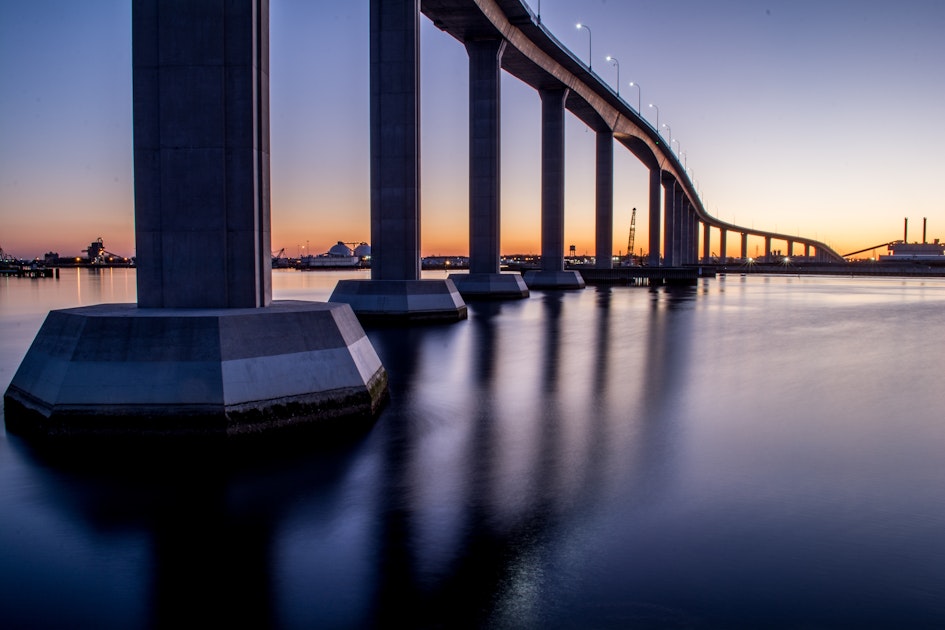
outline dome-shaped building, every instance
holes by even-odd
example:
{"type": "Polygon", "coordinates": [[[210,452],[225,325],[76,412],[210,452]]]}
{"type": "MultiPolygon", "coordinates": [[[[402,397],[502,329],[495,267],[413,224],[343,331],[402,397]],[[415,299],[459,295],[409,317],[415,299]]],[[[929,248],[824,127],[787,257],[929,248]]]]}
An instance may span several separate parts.
{"type": "Polygon", "coordinates": [[[339,241],[328,250],[328,255],[331,256],[347,257],[353,255],[352,250],[344,243],[339,241]]]}
{"type": "Polygon", "coordinates": [[[369,258],[371,255],[371,246],[364,242],[362,242],[356,246],[354,250],[354,255],[360,258],[369,258]]]}

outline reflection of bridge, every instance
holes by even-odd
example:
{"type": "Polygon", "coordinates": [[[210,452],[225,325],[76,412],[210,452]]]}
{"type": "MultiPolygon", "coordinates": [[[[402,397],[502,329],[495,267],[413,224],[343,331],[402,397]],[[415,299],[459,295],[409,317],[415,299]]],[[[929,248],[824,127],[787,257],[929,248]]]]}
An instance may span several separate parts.
{"type": "MultiPolygon", "coordinates": [[[[741,238],[741,258],[748,258],[748,236],[764,238],[766,256],[770,256],[772,241],[784,241],[783,255],[794,256],[795,245],[803,245],[803,255],[821,260],[841,260],[840,256],[821,242],[811,239],[746,228],[716,219],[707,213],[685,168],[660,133],[552,35],[521,0],[371,0],[371,35],[372,239],[376,280],[417,281],[419,253],[419,11],[466,47],[469,56],[470,274],[452,277],[463,296],[482,293],[515,295],[519,287],[498,280],[499,222],[500,72],[506,71],[537,90],[542,102],[541,211],[542,270],[525,275],[528,287],[571,288],[578,286],[573,273],[564,271],[564,112],[569,110],[597,134],[596,189],[596,266],[607,268],[612,265],[613,219],[614,139],[631,151],[649,171],[649,265],[675,266],[698,263],[701,231],[702,261],[710,258],[713,229],[718,233],[718,250],[724,258],[730,233],[741,238]]],[[[337,300],[352,301],[350,287],[338,287],[337,300]]],[[[371,311],[370,303],[354,297],[355,310],[371,311]]]]}

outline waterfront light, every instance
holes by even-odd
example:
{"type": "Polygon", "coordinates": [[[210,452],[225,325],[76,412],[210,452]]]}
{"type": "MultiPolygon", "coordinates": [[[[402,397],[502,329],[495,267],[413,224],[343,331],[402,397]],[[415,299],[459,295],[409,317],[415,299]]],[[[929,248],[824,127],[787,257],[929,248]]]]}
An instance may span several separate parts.
{"type": "Polygon", "coordinates": [[[587,30],[589,38],[589,47],[588,66],[589,70],[592,70],[592,33],[590,28],[585,24],[579,22],[575,25],[577,29],[583,29],[587,30]]]}
{"type": "Polygon", "coordinates": [[[637,88],[638,92],[638,99],[637,110],[638,114],[641,114],[641,104],[642,90],[641,86],[637,83],[630,81],[629,86],[637,88]]]}
{"type": "Polygon", "coordinates": [[[617,95],[619,96],[620,73],[619,60],[609,55],[606,58],[607,61],[615,65],[617,73],[617,80],[616,84],[617,90],[617,95]]]}

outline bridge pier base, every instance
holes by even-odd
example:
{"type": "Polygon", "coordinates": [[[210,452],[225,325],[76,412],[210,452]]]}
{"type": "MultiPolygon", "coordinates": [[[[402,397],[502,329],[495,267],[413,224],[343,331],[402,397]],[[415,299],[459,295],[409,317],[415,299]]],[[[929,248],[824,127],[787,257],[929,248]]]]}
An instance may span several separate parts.
{"type": "Polygon", "coordinates": [[[8,430],[31,438],[56,441],[87,437],[149,438],[162,437],[232,438],[300,426],[340,430],[371,420],[386,397],[388,375],[351,309],[345,305],[279,300],[266,308],[222,309],[144,309],[132,304],[110,304],[51,311],[3,397],[8,430]]]}
{"type": "Polygon", "coordinates": [[[516,299],[529,297],[529,288],[520,273],[470,273],[449,274],[448,279],[453,282],[460,294],[465,298],[496,299],[516,299]]]}
{"type": "Polygon", "coordinates": [[[532,271],[527,271],[524,275],[524,280],[529,289],[556,289],[571,290],[584,289],[586,285],[582,276],[578,271],[572,270],[551,271],[543,270],[536,270],[532,271]]]}
{"type": "Polygon", "coordinates": [[[338,282],[328,302],[349,304],[359,318],[370,320],[443,321],[458,321],[467,318],[467,306],[452,280],[342,280],[338,282]]]}

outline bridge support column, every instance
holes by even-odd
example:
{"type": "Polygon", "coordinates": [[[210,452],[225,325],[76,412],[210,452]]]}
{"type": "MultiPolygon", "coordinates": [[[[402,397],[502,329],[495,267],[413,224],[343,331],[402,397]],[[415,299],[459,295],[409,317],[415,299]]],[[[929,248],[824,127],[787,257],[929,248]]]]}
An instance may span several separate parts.
{"type": "Polygon", "coordinates": [[[135,0],[132,5],[135,212],[138,261],[138,304],[106,304],[50,312],[4,396],[6,424],[11,431],[40,439],[165,436],[222,438],[306,423],[336,426],[339,418],[371,417],[387,393],[387,373],[348,305],[290,301],[271,302],[268,49],[269,45],[269,0],[231,0],[194,10],[189,3],[135,0]],[[192,264],[198,252],[202,264],[192,264]]]}
{"type": "Polygon", "coordinates": [[[371,280],[342,280],[337,285],[329,301],[348,303],[360,317],[387,319],[428,319],[452,321],[466,318],[467,308],[451,279],[420,281],[420,75],[419,0],[370,0],[370,91],[371,237],[372,257],[371,280]]]}
{"type": "MultiPolygon", "coordinates": [[[[613,265],[613,159],[614,155],[613,136],[610,130],[596,132],[596,210],[595,267],[599,269],[611,269],[613,265]]],[[[628,252],[628,256],[632,256],[632,252],[628,252]]]]}
{"type": "Polygon", "coordinates": [[[584,289],[585,283],[578,271],[564,271],[564,231],[565,105],[568,89],[543,89],[539,91],[542,107],[542,153],[541,158],[542,180],[542,204],[541,237],[542,261],[540,270],[526,272],[525,281],[530,289],[584,289]]]}
{"type": "Polygon", "coordinates": [[[793,256],[794,242],[793,240],[787,240],[786,243],[786,251],[785,256],[789,257],[789,258],[793,256]]]}
{"type": "Polygon", "coordinates": [[[648,262],[650,266],[660,266],[660,259],[661,245],[660,241],[661,233],[660,201],[661,187],[661,170],[652,167],[649,171],[649,240],[648,245],[649,249],[648,262]]]}
{"type": "Polygon", "coordinates": [[[743,261],[747,262],[748,258],[748,233],[743,232],[741,235],[741,257],[743,261]]]}
{"type": "Polygon", "coordinates": [[[804,256],[805,258],[809,258],[810,254],[810,244],[805,242],[804,247],[804,256]]]}
{"type": "Polygon", "coordinates": [[[709,263],[711,258],[711,236],[709,223],[705,222],[703,224],[703,256],[702,258],[704,263],[709,263]]]}
{"type": "Polygon", "coordinates": [[[693,264],[697,264],[699,260],[699,220],[694,208],[691,204],[687,202],[688,214],[690,218],[691,231],[690,250],[690,262],[693,264]]]}
{"type": "Polygon", "coordinates": [[[765,240],[765,262],[769,262],[772,254],[771,243],[771,237],[766,235],[765,240]]]}
{"type": "Polygon", "coordinates": [[[687,227],[684,244],[684,260],[685,264],[695,264],[698,260],[698,246],[699,242],[698,229],[698,220],[696,215],[692,206],[681,190],[681,199],[684,209],[684,215],[687,227]]]}
{"type": "Polygon", "coordinates": [[[469,272],[448,276],[464,298],[476,297],[498,299],[527,297],[529,293],[521,274],[500,274],[500,121],[501,109],[500,88],[501,60],[506,44],[504,39],[472,41],[465,43],[469,59],[469,235],[470,249],[469,272]]]}
{"type": "Polygon", "coordinates": [[[720,228],[719,262],[722,264],[727,264],[727,230],[724,228],[720,228]]]}
{"type": "Polygon", "coordinates": [[[678,218],[675,206],[676,199],[675,190],[675,179],[668,178],[663,180],[664,227],[663,231],[664,251],[664,265],[669,266],[678,266],[680,263],[678,255],[678,233],[680,226],[677,220],[678,218]]]}

